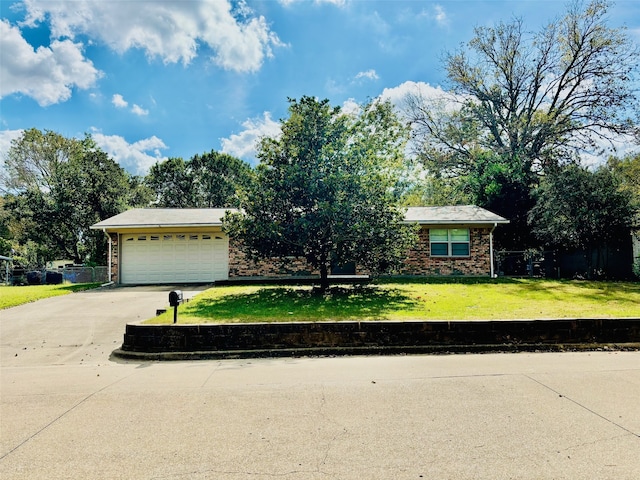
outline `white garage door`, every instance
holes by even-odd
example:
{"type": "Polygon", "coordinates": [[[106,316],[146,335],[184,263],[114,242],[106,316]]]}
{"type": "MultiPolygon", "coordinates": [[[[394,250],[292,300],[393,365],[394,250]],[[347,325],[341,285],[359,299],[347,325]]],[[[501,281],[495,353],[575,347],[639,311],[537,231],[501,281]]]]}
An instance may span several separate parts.
{"type": "Polygon", "coordinates": [[[186,283],[209,282],[228,279],[228,237],[221,233],[190,233],[180,234],[173,233],[169,234],[123,234],[121,238],[121,252],[120,267],[121,283],[134,284],[186,283]]]}

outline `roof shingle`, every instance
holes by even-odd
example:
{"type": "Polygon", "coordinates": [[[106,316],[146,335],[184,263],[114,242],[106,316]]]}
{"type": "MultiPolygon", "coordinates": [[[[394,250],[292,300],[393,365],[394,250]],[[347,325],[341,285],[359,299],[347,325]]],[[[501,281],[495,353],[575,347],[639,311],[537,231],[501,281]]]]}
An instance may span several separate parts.
{"type": "MultiPolygon", "coordinates": [[[[149,208],[151,209],[132,209],[95,224],[90,228],[97,229],[143,228],[178,227],[189,227],[200,226],[204,227],[221,226],[225,212],[238,210],[221,208],[207,209],[149,208]]],[[[421,207],[408,207],[405,218],[408,223],[414,223],[434,225],[441,224],[465,224],[482,225],[510,223],[506,219],[487,210],[473,205],[463,206],[421,207]]]]}

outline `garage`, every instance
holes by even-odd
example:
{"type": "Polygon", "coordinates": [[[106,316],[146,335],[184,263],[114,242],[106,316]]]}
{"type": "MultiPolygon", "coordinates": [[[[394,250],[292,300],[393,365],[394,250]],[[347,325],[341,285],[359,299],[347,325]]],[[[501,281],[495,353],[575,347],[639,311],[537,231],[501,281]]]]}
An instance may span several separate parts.
{"type": "Polygon", "coordinates": [[[113,282],[127,285],[158,284],[205,283],[229,279],[229,238],[222,230],[222,219],[228,209],[159,209],[132,209],[93,225],[91,229],[102,230],[108,239],[109,277],[113,282]]]}
{"type": "Polygon", "coordinates": [[[121,235],[121,283],[126,284],[200,283],[204,283],[227,279],[228,268],[228,236],[221,234],[196,232],[194,233],[142,233],[121,235]]]}

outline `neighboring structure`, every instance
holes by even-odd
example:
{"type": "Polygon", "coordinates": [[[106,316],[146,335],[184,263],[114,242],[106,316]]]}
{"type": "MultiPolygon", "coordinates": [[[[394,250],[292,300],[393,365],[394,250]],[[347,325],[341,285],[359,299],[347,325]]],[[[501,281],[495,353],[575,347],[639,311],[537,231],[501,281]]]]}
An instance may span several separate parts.
{"type": "Polygon", "coordinates": [[[75,263],[74,260],[66,259],[61,259],[59,260],[54,260],[46,262],[46,268],[49,269],[62,269],[66,267],[73,267],[75,263]]]}
{"type": "MultiPolygon", "coordinates": [[[[317,274],[301,258],[273,259],[254,262],[247,258],[237,240],[231,239],[222,231],[222,219],[227,209],[133,209],[95,224],[90,228],[104,231],[109,240],[109,278],[118,284],[206,283],[233,278],[313,275],[317,274]]],[[[406,275],[456,275],[493,276],[493,230],[500,224],[508,223],[508,220],[476,206],[450,206],[446,207],[415,207],[407,209],[406,222],[420,224],[419,241],[408,253],[404,268],[400,273],[406,275]]]]}

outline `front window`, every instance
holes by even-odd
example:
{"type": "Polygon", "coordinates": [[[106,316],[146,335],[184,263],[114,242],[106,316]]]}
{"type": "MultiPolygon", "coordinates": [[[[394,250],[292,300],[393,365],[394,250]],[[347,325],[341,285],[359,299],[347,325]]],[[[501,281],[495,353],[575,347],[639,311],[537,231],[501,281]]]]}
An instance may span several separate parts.
{"type": "Polygon", "coordinates": [[[430,248],[431,256],[462,257],[466,257],[470,255],[470,240],[469,229],[430,229],[429,233],[430,243],[430,248]]]}

